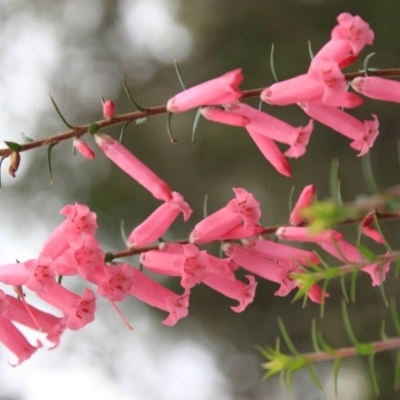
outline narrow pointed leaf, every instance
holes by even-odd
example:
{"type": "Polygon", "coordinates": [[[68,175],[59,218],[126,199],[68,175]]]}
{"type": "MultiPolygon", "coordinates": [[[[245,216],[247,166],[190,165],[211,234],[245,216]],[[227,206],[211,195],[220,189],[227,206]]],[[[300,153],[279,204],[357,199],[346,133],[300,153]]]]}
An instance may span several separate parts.
{"type": "Polygon", "coordinates": [[[75,127],[68,123],[62,114],[53,98],[50,94],[49,94],[51,101],[57,113],[63,122],[67,127],[71,129],[75,129],[75,127]]]}
{"type": "Polygon", "coordinates": [[[34,141],[34,140],[26,135],[22,132],[21,131],[22,138],[24,143],[29,143],[34,141]]]}
{"type": "Polygon", "coordinates": [[[120,232],[122,240],[125,246],[126,246],[127,242],[127,238],[125,230],[124,220],[121,220],[120,223],[120,232]]]}
{"type": "Polygon", "coordinates": [[[200,119],[201,113],[200,114],[200,109],[199,107],[195,116],[192,129],[192,141],[194,141],[195,133],[200,119]]]}
{"type": "Polygon", "coordinates": [[[373,55],[374,57],[375,53],[372,53],[368,54],[365,58],[363,62],[363,67],[365,74],[365,76],[368,76],[368,65],[369,61],[372,57],[373,55]]]}
{"type": "Polygon", "coordinates": [[[181,74],[180,69],[178,65],[176,58],[174,61],[175,69],[179,82],[183,90],[186,90],[186,87],[183,81],[181,74]]]}
{"type": "Polygon", "coordinates": [[[334,390],[335,396],[337,399],[338,391],[338,380],[340,367],[342,360],[341,358],[339,358],[335,359],[333,370],[334,372],[334,390]]]}
{"type": "Polygon", "coordinates": [[[369,152],[362,157],[361,158],[363,174],[366,184],[370,193],[375,194],[378,192],[378,188],[376,184],[374,176],[372,170],[370,152],[369,152]]]}
{"type": "Polygon", "coordinates": [[[357,270],[353,270],[351,274],[351,281],[350,298],[352,303],[354,304],[356,301],[356,279],[358,272],[357,270]]]}
{"type": "Polygon", "coordinates": [[[380,330],[380,336],[383,342],[384,341],[389,340],[389,336],[386,333],[385,326],[386,328],[386,321],[384,320],[381,321],[380,330]]]}
{"type": "Polygon", "coordinates": [[[334,159],[331,164],[329,178],[330,192],[332,200],[337,204],[341,204],[340,188],[339,183],[338,173],[339,167],[339,161],[336,159],[334,159]]]}
{"type": "Polygon", "coordinates": [[[346,286],[345,279],[345,275],[341,275],[340,278],[340,282],[343,296],[346,303],[350,302],[349,301],[349,299],[346,286]]]}
{"type": "Polygon", "coordinates": [[[314,55],[312,49],[311,42],[312,41],[308,41],[308,49],[311,61],[312,59],[313,61],[314,55]]]}
{"type": "Polygon", "coordinates": [[[104,96],[101,94],[100,98],[101,96],[101,100],[102,106],[104,104],[105,100],[104,96]]]}
{"type": "Polygon", "coordinates": [[[52,163],[51,165],[51,153],[54,146],[58,144],[58,142],[54,143],[51,143],[47,148],[47,162],[48,172],[50,180],[50,183],[53,184],[52,163]]]}
{"type": "Polygon", "coordinates": [[[320,346],[319,346],[317,337],[317,333],[316,320],[314,319],[312,320],[311,329],[311,335],[313,347],[315,352],[317,353],[321,352],[320,346]]]}
{"type": "Polygon", "coordinates": [[[19,144],[15,142],[9,141],[4,141],[8,148],[15,152],[20,152],[22,150],[22,146],[19,144]]]}
{"type": "Polygon", "coordinates": [[[169,138],[171,143],[177,143],[177,140],[173,138],[172,134],[171,125],[171,119],[173,114],[172,113],[168,113],[167,122],[167,130],[169,138]]]}
{"type": "Polygon", "coordinates": [[[323,388],[320,382],[312,364],[309,364],[308,367],[309,372],[310,376],[311,379],[315,386],[322,392],[323,392],[323,388]]]}
{"type": "Polygon", "coordinates": [[[138,104],[133,97],[128,86],[124,77],[122,77],[122,83],[126,94],[129,99],[136,108],[137,110],[141,111],[145,111],[146,109],[138,104]]]}
{"type": "Polygon", "coordinates": [[[278,319],[278,323],[281,334],[287,346],[293,355],[299,355],[299,353],[292,342],[286,329],[283,322],[279,317],[278,319]]]}
{"type": "Polygon", "coordinates": [[[136,120],[135,119],[135,124],[138,125],[145,123],[148,119],[148,117],[143,117],[141,118],[140,118],[136,120]]]}
{"type": "Polygon", "coordinates": [[[295,187],[293,186],[292,186],[289,197],[289,203],[288,201],[289,209],[289,216],[292,212],[293,208],[293,200],[295,187]]]}
{"type": "Polygon", "coordinates": [[[341,303],[342,316],[346,332],[349,339],[354,346],[358,346],[359,344],[352,330],[352,329],[349,318],[346,304],[343,300],[341,303]]]}
{"type": "Polygon", "coordinates": [[[371,381],[374,393],[374,394],[378,396],[379,394],[379,388],[376,376],[374,361],[374,359],[375,353],[372,353],[368,358],[369,371],[370,373],[371,381]]]}
{"type": "Polygon", "coordinates": [[[275,80],[275,82],[277,82],[279,81],[276,73],[274,59],[274,44],[272,44],[270,54],[270,66],[272,74],[275,80]]]}
{"type": "Polygon", "coordinates": [[[130,123],[129,121],[125,123],[122,128],[120,133],[119,140],[118,138],[119,143],[122,143],[124,134],[126,129],[130,123]]]}

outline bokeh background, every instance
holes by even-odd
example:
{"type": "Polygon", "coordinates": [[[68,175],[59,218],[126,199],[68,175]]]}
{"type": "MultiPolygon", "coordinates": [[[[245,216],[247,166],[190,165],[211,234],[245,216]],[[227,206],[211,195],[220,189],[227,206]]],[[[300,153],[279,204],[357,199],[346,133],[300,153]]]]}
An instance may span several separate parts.
{"type": "MultiPolygon", "coordinates": [[[[280,80],[306,72],[309,63],[308,40],[315,53],[328,39],[337,15],[344,11],[363,16],[377,35],[374,44],[362,54],[376,53],[369,65],[378,68],[400,67],[399,21],[400,1],[379,2],[371,0],[82,0],[0,0],[0,140],[21,141],[21,132],[33,138],[42,138],[65,130],[50,104],[49,91],[71,124],[85,124],[102,118],[100,96],[114,100],[118,113],[133,111],[120,83],[123,75],[137,101],[144,106],[162,105],[180,89],[172,61],[177,58],[187,87],[240,67],[244,69],[244,89],[268,86],[274,81],[269,66],[270,45],[275,44],[275,67],[280,80]]],[[[65,333],[59,350],[38,352],[28,361],[13,370],[7,363],[13,356],[0,347],[0,400],[68,399],[73,398],[168,400],[237,400],[286,399],[277,379],[262,381],[261,358],[254,345],[272,346],[279,332],[276,318],[281,317],[299,350],[311,352],[310,329],[314,317],[332,346],[349,346],[340,314],[341,291],[339,283],[332,282],[324,319],[320,319],[317,305],[292,303],[293,294],[285,298],[274,297],[277,286],[260,280],[255,301],[241,315],[231,312],[232,301],[200,285],[192,290],[189,316],[170,329],[159,323],[166,315],[131,298],[120,307],[136,329],[131,333],[105,301],[99,300],[96,321],[81,331],[65,333]]],[[[155,117],[140,125],[130,125],[123,142],[188,201],[195,211],[189,223],[177,222],[165,239],[185,238],[202,215],[204,198],[207,194],[209,213],[223,206],[232,196],[232,187],[246,187],[262,204],[264,226],[287,222],[290,191],[294,186],[296,196],[306,184],[315,183],[321,200],[329,196],[328,176],[332,159],[339,159],[340,182],[344,202],[368,192],[362,176],[361,163],[345,138],[317,123],[306,156],[292,161],[293,179],[282,177],[266,161],[244,130],[200,121],[194,143],[190,137],[195,111],[173,117],[172,124],[177,144],[172,145],[167,137],[166,116],[155,117]]],[[[105,250],[114,251],[125,248],[119,231],[122,219],[128,232],[154,210],[158,202],[98,152],[92,163],[73,153],[71,143],[62,143],[53,148],[53,186],[49,182],[44,148],[24,153],[16,179],[9,178],[3,163],[0,202],[1,264],[37,257],[43,242],[62,219],[57,213],[66,203],[85,203],[98,214],[99,236],[105,250]]],[[[399,106],[368,100],[352,113],[361,119],[369,118],[372,112],[379,115],[381,130],[370,157],[380,188],[398,183],[397,143],[400,126],[399,106]]],[[[380,320],[388,319],[388,333],[394,333],[378,288],[372,288],[369,276],[359,276],[357,282],[357,303],[348,307],[355,332],[361,341],[378,339],[380,320]]],[[[339,400],[373,398],[366,363],[361,360],[344,361],[339,378],[339,400]]],[[[316,366],[325,393],[318,392],[305,371],[295,375],[291,399],[334,399],[331,364],[316,366]]],[[[396,354],[387,353],[376,356],[377,373],[382,399],[397,398],[392,389],[396,354]]],[[[267,107],[263,109],[293,124],[304,125],[307,119],[297,107],[267,107]]],[[[382,226],[393,248],[400,245],[395,221],[382,226]]],[[[388,296],[396,296],[399,281],[390,273],[386,286],[388,296]]],[[[356,239],[356,226],[343,231],[349,239],[356,239]]],[[[163,280],[164,284],[180,292],[177,280],[163,280]]],[[[118,138],[121,126],[106,131],[118,138]]],[[[366,241],[377,253],[383,250],[366,241]]],[[[350,70],[362,67],[362,60],[350,70]]]]}

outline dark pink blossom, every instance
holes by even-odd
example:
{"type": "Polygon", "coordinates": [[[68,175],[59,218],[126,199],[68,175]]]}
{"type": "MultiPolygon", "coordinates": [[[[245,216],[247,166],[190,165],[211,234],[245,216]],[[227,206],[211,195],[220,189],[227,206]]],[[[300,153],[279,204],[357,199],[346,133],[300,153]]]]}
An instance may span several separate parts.
{"type": "Polygon", "coordinates": [[[379,122],[376,115],[372,115],[373,120],[365,120],[363,123],[351,115],[337,108],[307,103],[299,103],[299,106],[304,110],[306,114],[325,125],[353,140],[350,146],[359,152],[358,156],[365,155],[373,145],[379,133],[379,122]]]}
{"type": "Polygon", "coordinates": [[[240,312],[244,311],[249,304],[253,302],[255,294],[257,283],[252,275],[245,275],[249,282],[250,283],[246,284],[239,280],[235,279],[230,279],[210,272],[202,282],[214,290],[222,294],[227,297],[231,298],[238,301],[240,305],[231,307],[234,312],[240,312]]]}
{"type": "Polygon", "coordinates": [[[109,159],[151,193],[156,198],[160,200],[167,201],[172,200],[172,193],[169,186],[127,149],[117,141],[105,134],[96,134],[95,137],[96,142],[100,148],[109,159]]]}
{"type": "Polygon", "coordinates": [[[233,188],[236,198],[228,202],[228,204],[223,208],[210,215],[198,223],[190,235],[190,241],[193,243],[206,243],[216,240],[220,240],[222,236],[234,228],[238,226],[242,225],[246,228],[250,228],[258,225],[261,214],[259,203],[252,194],[241,188],[233,188]]]}
{"type": "Polygon", "coordinates": [[[238,89],[238,85],[242,82],[243,78],[240,68],[229,72],[219,77],[205,82],[190,88],[179,93],[167,101],[167,111],[174,113],[181,112],[202,106],[211,105],[220,105],[236,101],[241,98],[243,94],[241,90],[238,89]]]}
{"type": "Polygon", "coordinates": [[[172,192],[172,199],[167,201],[159,207],[143,222],[132,231],[127,240],[128,247],[140,246],[144,246],[149,244],[160,238],[168,229],[182,211],[185,222],[188,220],[192,212],[190,206],[184,201],[183,196],[176,192],[172,192]]]}
{"type": "Polygon", "coordinates": [[[302,214],[302,210],[303,210],[311,205],[314,199],[316,191],[314,185],[307,185],[303,190],[300,195],[291,213],[289,221],[291,225],[299,225],[304,222],[305,218],[302,214]]]}

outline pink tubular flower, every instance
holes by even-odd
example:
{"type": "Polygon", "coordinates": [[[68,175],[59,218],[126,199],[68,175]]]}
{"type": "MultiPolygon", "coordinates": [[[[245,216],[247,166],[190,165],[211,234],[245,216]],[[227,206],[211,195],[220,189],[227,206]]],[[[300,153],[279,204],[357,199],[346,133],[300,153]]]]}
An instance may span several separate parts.
{"type": "Polygon", "coordinates": [[[331,35],[331,39],[314,57],[311,63],[311,68],[314,63],[318,63],[321,58],[331,58],[343,68],[357,60],[358,55],[367,44],[370,45],[373,43],[374,35],[373,31],[369,27],[369,25],[358,16],[353,16],[348,13],[341,13],[337,19],[340,24],[333,28],[331,35]]]}
{"type": "Polygon", "coordinates": [[[243,78],[240,68],[229,72],[219,77],[205,82],[183,91],[168,100],[167,107],[168,112],[176,113],[202,106],[211,105],[219,105],[236,101],[242,97],[243,93],[238,89],[238,85],[242,82],[243,78]]]}
{"type": "MultiPolygon", "coordinates": [[[[323,243],[318,244],[327,252],[338,259],[346,263],[355,264],[361,262],[366,261],[358,249],[358,248],[349,243],[344,240],[340,240],[323,243]]],[[[372,286],[379,286],[385,281],[386,275],[390,268],[390,262],[384,263],[372,263],[369,265],[362,267],[361,270],[369,274],[372,280],[372,286]]]]}
{"type": "MultiPolygon", "coordinates": [[[[60,329],[62,324],[62,318],[56,317],[53,315],[38,309],[22,301],[11,296],[7,295],[5,299],[8,303],[8,305],[3,316],[8,320],[16,322],[35,330],[47,333],[47,339],[53,342],[54,344],[53,348],[58,346],[63,329],[60,329]],[[58,332],[58,334],[54,333],[58,332]]],[[[1,305],[0,307],[0,316],[1,314],[1,305]]]]}
{"type": "Polygon", "coordinates": [[[82,236],[72,235],[68,238],[68,242],[71,247],[67,250],[59,257],[54,262],[56,271],[60,275],[73,275],[80,274],[84,279],[88,279],[97,265],[103,265],[105,255],[99,246],[99,242],[91,236],[86,235],[82,236]]]}
{"type": "Polygon", "coordinates": [[[52,264],[52,258],[41,253],[38,260],[36,259],[29,260],[23,263],[4,265],[0,267],[0,281],[8,285],[12,285],[16,286],[25,285],[32,291],[42,291],[40,290],[49,291],[56,283],[56,279],[55,281],[56,274],[52,264]]]}
{"type": "Polygon", "coordinates": [[[127,264],[118,264],[114,265],[104,265],[96,269],[97,275],[95,280],[98,285],[98,289],[97,290],[100,295],[107,298],[112,302],[119,301],[123,301],[130,292],[133,282],[135,273],[133,268],[127,264]]]}
{"type": "Polygon", "coordinates": [[[356,107],[362,103],[362,99],[353,93],[347,92],[347,83],[337,63],[329,58],[319,60],[308,73],[283,81],[274,84],[270,87],[263,90],[261,94],[261,99],[266,102],[273,105],[287,105],[302,102],[306,102],[333,107],[339,107],[352,108],[356,107]]]}
{"type": "Polygon", "coordinates": [[[354,141],[349,145],[354,149],[360,152],[358,156],[365,155],[373,145],[379,133],[379,122],[376,115],[372,115],[373,119],[362,122],[349,114],[339,109],[332,107],[328,107],[307,103],[299,103],[299,106],[304,110],[306,114],[325,125],[326,125],[354,141]]]}
{"type": "Polygon", "coordinates": [[[160,250],[152,250],[141,254],[140,261],[147,268],[154,272],[171,276],[181,276],[181,285],[185,288],[191,288],[202,281],[208,272],[209,264],[208,256],[206,251],[200,251],[195,245],[191,244],[182,245],[178,244],[167,244],[160,250]]]}
{"type": "Polygon", "coordinates": [[[66,216],[66,220],[59,225],[52,233],[43,245],[42,253],[50,256],[55,259],[65,252],[69,247],[68,238],[73,235],[78,235],[85,234],[93,237],[97,228],[96,216],[95,212],[91,212],[88,206],[77,203],[74,205],[68,205],[62,208],[59,214],[63,214],[66,216]]]}
{"type": "Polygon", "coordinates": [[[268,114],[254,108],[246,104],[240,103],[234,103],[226,106],[228,112],[245,117],[250,120],[250,123],[246,124],[245,128],[249,133],[262,135],[279,142],[287,144],[291,146],[291,148],[285,155],[293,157],[298,157],[304,154],[306,144],[307,146],[313,127],[311,119],[306,127],[294,127],[283,121],[268,114]]]}
{"type": "Polygon", "coordinates": [[[190,290],[186,288],[182,295],[178,295],[165,287],[154,281],[137,269],[133,269],[134,273],[133,283],[130,290],[130,294],[153,307],[155,307],[168,312],[169,315],[162,323],[168,326],[172,326],[176,324],[178,320],[187,316],[188,314],[188,310],[190,290]]]}
{"type": "Polygon", "coordinates": [[[103,104],[103,114],[104,118],[109,119],[113,118],[115,115],[115,106],[113,101],[111,100],[105,100],[103,104]]]}
{"type": "Polygon", "coordinates": [[[378,243],[382,244],[386,241],[385,240],[379,231],[376,230],[373,226],[374,220],[375,222],[374,213],[369,213],[362,219],[360,227],[361,233],[370,238],[378,243]]]}
{"type": "Polygon", "coordinates": [[[343,39],[348,40],[354,54],[360,53],[363,48],[367,45],[372,45],[374,38],[374,32],[369,28],[369,24],[364,21],[361,17],[357,16],[353,16],[348,13],[342,13],[336,18],[339,24],[332,30],[331,35],[332,40],[341,40],[343,39]]]}
{"type": "Polygon", "coordinates": [[[95,303],[96,299],[94,293],[89,289],[85,288],[82,297],[81,297],[58,284],[55,284],[50,291],[37,291],[38,296],[56,308],[63,312],[63,313],[68,319],[66,325],[66,327],[72,330],[77,330],[82,328],[86,325],[94,320],[94,313],[96,309],[95,303]]]}
{"type": "Polygon", "coordinates": [[[315,234],[311,234],[308,227],[292,227],[286,226],[284,227],[280,227],[276,232],[277,237],[283,240],[291,241],[308,242],[322,243],[326,242],[330,243],[334,240],[338,241],[343,238],[342,234],[335,230],[327,229],[321,232],[315,234]]]}
{"type": "Polygon", "coordinates": [[[246,228],[252,227],[258,224],[261,213],[258,202],[257,202],[252,194],[241,188],[232,188],[237,198],[228,202],[227,206],[210,215],[198,223],[190,235],[190,241],[193,243],[205,243],[220,239],[225,234],[237,226],[242,225],[246,228]]]}
{"type": "Polygon", "coordinates": [[[150,169],[137,158],[122,145],[111,137],[105,134],[96,134],[95,137],[96,142],[105,155],[109,158],[120,168],[134,179],[151,193],[156,198],[160,200],[167,201],[172,200],[172,194],[168,185],[151,171],[150,169]]]}
{"type": "Polygon", "coordinates": [[[287,270],[281,266],[263,257],[258,253],[248,248],[232,243],[227,243],[223,245],[223,250],[228,257],[243,268],[250,272],[270,281],[277,283],[282,283],[283,280],[287,273],[287,270]]]}
{"type": "Polygon", "coordinates": [[[244,240],[243,244],[246,248],[250,249],[271,260],[273,260],[286,268],[290,269],[299,264],[304,266],[308,266],[311,264],[320,264],[320,260],[313,252],[301,249],[291,246],[279,243],[276,243],[270,240],[260,239],[252,239],[248,240],[244,240]]]}
{"type": "Polygon", "coordinates": [[[310,206],[313,202],[316,191],[314,185],[307,185],[303,190],[298,199],[291,213],[289,221],[291,225],[299,225],[304,222],[305,218],[302,214],[302,210],[310,206]]]}
{"type": "Polygon", "coordinates": [[[278,172],[285,176],[290,177],[292,176],[290,165],[278,147],[273,140],[266,137],[262,135],[253,133],[252,131],[247,131],[257,146],[264,156],[272,165],[278,172]]]}
{"type": "Polygon", "coordinates": [[[234,113],[217,108],[213,107],[201,107],[200,111],[204,118],[208,120],[228,125],[234,126],[243,127],[250,123],[250,119],[245,116],[234,113]]]}
{"type": "Polygon", "coordinates": [[[76,138],[73,139],[73,145],[75,149],[79,151],[84,157],[91,160],[95,158],[95,155],[93,151],[89,146],[83,139],[74,137],[76,138]]]}
{"type": "Polygon", "coordinates": [[[257,283],[252,275],[248,275],[244,276],[248,279],[249,283],[250,284],[246,284],[236,279],[232,280],[213,273],[209,273],[206,277],[203,282],[208,286],[214,290],[219,292],[225,296],[233,299],[239,302],[238,306],[231,307],[232,310],[238,313],[244,311],[247,306],[252,303],[254,298],[256,289],[257,283]]]}
{"type": "Polygon", "coordinates": [[[38,341],[36,346],[32,346],[18,329],[14,326],[12,322],[7,319],[3,317],[0,317],[0,342],[4,344],[11,352],[15,354],[18,359],[18,361],[14,366],[21,364],[24,361],[30,358],[32,354],[36,352],[36,350],[42,346],[38,341]]]}
{"type": "Polygon", "coordinates": [[[167,201],[158,208],[141,224],[132,231],[127,240],[128,247],[141,246],[145,246],[160,238],[169,228],[181,211],[183,214],[184,220],[187,221],[192,213],[190,206],[184,201],[183,196],[176,192],[172,192],[172,200],[167,201]]]}
{"type": "Polygon", "coordinates": [[[352,88],[356,91],[366,96],[374,99],[392,102],[400,103],[400,82],[393,80],[386,79],[378,77],[371,77],[358,77],[354,79],[351,83],[352,88]]]}

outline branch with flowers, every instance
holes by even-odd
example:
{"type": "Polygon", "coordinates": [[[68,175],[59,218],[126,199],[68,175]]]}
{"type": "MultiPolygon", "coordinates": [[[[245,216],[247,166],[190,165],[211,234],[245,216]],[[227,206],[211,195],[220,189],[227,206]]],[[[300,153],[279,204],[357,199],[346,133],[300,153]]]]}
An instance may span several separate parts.
{"type": "MultiPolygon", "coordinates": [[[[130,324],[115,305],[131,296],[168,313],[163,323],[170,327],[188,315],[190,293],[196,285],[203,284],[238,303],[230,308],[235,312],[243,312],[254,299],[257,284],[256,277],[274,282],[280,286],[275,296],[286,296],[295,289],[299,289],[295,298],[303,296],[323,306],[328,301],[327,282],[359,269],[370,276],[373,285],[382,287],[391,264],[400,260],[400,251],[391,249],[384,237],[379,223],[400,217],[396,200],[400,197],[400,186],[395,186],[349,204],[342,204],[337,192],[331,200],[316,202],[316,188],[312,184],[305,187],[293,208],[287,224],[265,227],[260,224],[261,206],[253,195],[243,188],[233,188],[234,196],[227,204],[196,223],[186,238],[173,243],[161,240],[181,212],[185,221],[189,220],[193,210],[181,194],[172,190],[168,184],[119,141],[99,130],[124,123],[123,132],[128,124],[166,113],[175,114],[198,108],[198,115],[211,121],[244,128],[265,157],[280,174],[289,177],[293,174],[287,159],[304,156],[316,120],[350,139],[350,146],[365,160],[379,133],[379,123],[376,114],[370,120],[360,121],[345,110],[360,106],[363,101],[359,95],[348,91],[348,82],[356,92],[375,99],[400,103],[400,83],[386,78],[400,75],[400,69],[376,70],[365,67],[363,71],[345,74],[341,70],[354,63],[365,46],[372,44],[374,35],[368,24],[359,17],[344,13],[338,16],[338,25],[332,30],[331,38],[313,58],[307,73],[272,85],[266,88],[243,91],[238,87],[244,78],[240,68],[183,91],[170,98],[165,106],[146,108],[139,106],[133,98],[125,81],[123,83],[128,96],[138,111],[116,116],[112,100],[103,101],[103,120],[80,126],[73,126],[65,118],[52,98],[55,109],[69,130],[47,138],[35,140],[25,137],[26,143],[5,142],[8,148],[0,149],[0,158],[10,157],[10,174],[16,176],[22,152],[72,139],[74,147],[89,160],[94,160],[94,152],[82,136],[93,135],[97,145],[107,158],[149,192],[161,205],[127,236],[125,249],[105,254],[96,238],[97,215],[84,204],[67,205],[60,211],[66,218],[47,238],[37,258],[0,266],[0,340],[17,358],[16,365],[26,360],[42,346],[39,340],[34,346],[27,340],[14,322],[47,334],[47,339],[57,348],[65,329],[78,330],[95,320],[96,294],[107,299],[131,329],[130,324]],[[281,106],[297,104],[310,118],[304,126],[295,127],[241,101],[258,95],[264,103],[281,106]],[[387,254],[377,255],[362,246],[346,241],[344,235],[334,227],[357,222],[361,234],[384,246],[387,254]],[[176,293],[150,278],[145,271],[180,279],[182,290],[176,293]],[[30,304],[30,296],[37,296],[57,310],[56,314],[45,312],[30,304]],[[79,295],[67,288],[68,277],[74,277],[86,283],[83,294],[79,295]],[[217,241],[225,257],[212,255],[201,247],[217,241]],[[138,255],[143,269],[117,260],[132,255],[138,255]],[[317,247],[311,251],[293,245],[292,241],[312,243],[317,247]],[[332,256],[345,266],[333,267],[323,260],[324,256],[332,256]],[[240,268],[245,271],[247,282],[238,279],[236,272],[240,268]],[[289,146],[283,154],[276,142],[289,146]]],[[[264,365],[269,371],[268,376],[281,371],[292,372],[320,360],[360,355],[358,343],[353,342],[355,348],[334,350],[327,347],[315,354],[287,356],[281,353],[278,345],[275,350],[262,350],[262,354],[270,361],[264,365]]],[[[370,342],[368,356],[385,349],[400,348],[400,338],[385,338],[380,342],[370,342]]],[[[286,331],[281,329],[286,342],[291,347],[286,331]]]]}

